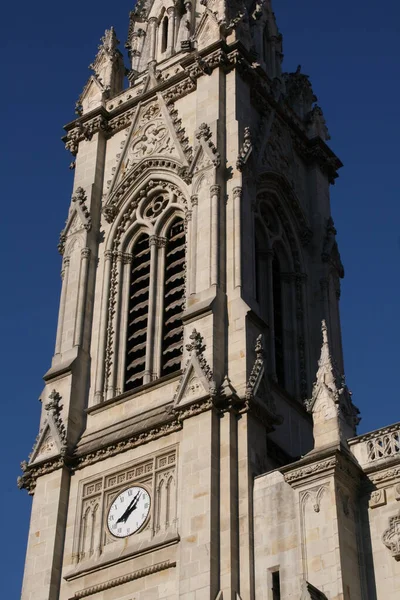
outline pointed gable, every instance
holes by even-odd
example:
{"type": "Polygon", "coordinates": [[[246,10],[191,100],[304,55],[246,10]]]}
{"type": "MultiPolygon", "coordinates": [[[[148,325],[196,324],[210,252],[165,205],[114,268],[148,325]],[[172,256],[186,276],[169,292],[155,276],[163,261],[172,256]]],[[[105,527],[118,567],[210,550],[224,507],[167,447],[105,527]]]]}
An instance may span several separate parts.
{"type": "MultiPolygon", "coordinates": [[[[108,198],[133,168],[144,159],[157,156],[167,158],[172,158],[181,163],[183,167],[188,167],[192,152],[176,111],[172,105],[168,107],[159,92],[155,97],[147,102],[139,103],[135,116],[129,129],[126,138],[122,144],[122,151],[117,157],[117,164],[113,171],[113,176],[109,183],[108,198]]],[[[152,80],[151,73],[146,81],[146,88],[151,86],[152,80]]]]}
{"type": "Polygon", "coordinates": [[[184,405],[212,396],[216,396],[216,385],[210,368],[203,354],[205,349],[202,336],[194,329],[190,337],[191,342],[186,347],[190,353],[190,357],[186,365],[174,397],[174,408],[178,408],[184,405]]]}
{"type": "Polygon", "coordinates": [[[60,416],[62,406],[60,405],[61,397],[54,389],[49,397],[49,401],[45,406],[45,417],[29,458],[29,465],[45,459],[52,458],[65,453],[66,447],[66,432],[60,416]]]}

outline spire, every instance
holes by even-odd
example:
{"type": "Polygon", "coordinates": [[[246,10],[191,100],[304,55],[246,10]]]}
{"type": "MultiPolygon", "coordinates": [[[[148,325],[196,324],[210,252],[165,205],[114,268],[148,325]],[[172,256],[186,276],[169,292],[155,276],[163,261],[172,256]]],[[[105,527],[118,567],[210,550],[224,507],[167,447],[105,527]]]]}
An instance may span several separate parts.
{"type": "Polygon", "coordinates": [[[356,428],[360,420],[358,408],[353,404],[350,391],[345,383],[345,377],[339,370],[331,353],[326,322],[322,320],[322,345],[317,374],[311,399],[306,402],[306,408],[312,414],[314,427],[314,445],[315,449],[330,445],[335,443],[347,445],[347,439],[356,435],[356,428]]]}
{"type": "Polygon", "coordinates": [[[95,60],[89,66],[93,73],[86,84],[76,106],[76,113],[83,114],[92,110],[101,104],[104,98],[108,99],[118,94],[123,88],[123,81],[125,70],[122,54],[118,49],[119,41],[113,26],[103,34],[95,60]]]}

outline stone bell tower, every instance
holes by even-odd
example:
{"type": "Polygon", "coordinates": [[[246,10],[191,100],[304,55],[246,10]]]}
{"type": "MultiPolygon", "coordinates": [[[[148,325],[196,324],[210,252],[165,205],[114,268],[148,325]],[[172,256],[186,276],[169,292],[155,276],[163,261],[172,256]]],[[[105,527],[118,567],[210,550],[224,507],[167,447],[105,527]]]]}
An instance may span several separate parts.
{"type": "Polygon", "coordinates": [[[253,483],[255,476],[284,465],[313,448],[312,420],[303,401],[311,397],[321,346],[321,320],[330,332],[330,350],[339,369],[343,368],[338,303],[343,270],[330,211],[329,189],[341,164],[326,143],[330,136],[308,78],[299,68],[295,73],[282,73],[282,41],[269,0],[254,3],[216,0],[143,0],[130,14],[128,39],[129,69],[125,65],[114,29],[106,30],[91,68],[93,72],[76,104],[76,118],[66,126],[65,145],[74,157],[74,180],[71,202],[58,248],[62,256],[62,287],[55,350],[50,369],[45,374],[39,435],[19,483],[34,497],[22,600],[151,600],[255,599],[253,483]]]}

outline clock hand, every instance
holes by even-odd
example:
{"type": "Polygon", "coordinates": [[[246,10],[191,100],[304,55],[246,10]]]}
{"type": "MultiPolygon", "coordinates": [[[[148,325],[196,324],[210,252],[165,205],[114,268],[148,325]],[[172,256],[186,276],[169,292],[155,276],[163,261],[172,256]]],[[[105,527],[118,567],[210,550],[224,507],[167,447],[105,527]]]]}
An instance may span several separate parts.
{"type": "Polygon", "coordinates": [[[126,522],[131,514],[137,507],[140,497],[140,491],[128,508],[126,512],[125,521],[126,522]]]}
{"type": "Polygon", "coordinates": [[[139,499],[140,493],[141,492],[138,492],[127,508],[118,520],[117,519],[117,524],[122,522],[126,522],[129,516],[136,506],[139,499]]]}

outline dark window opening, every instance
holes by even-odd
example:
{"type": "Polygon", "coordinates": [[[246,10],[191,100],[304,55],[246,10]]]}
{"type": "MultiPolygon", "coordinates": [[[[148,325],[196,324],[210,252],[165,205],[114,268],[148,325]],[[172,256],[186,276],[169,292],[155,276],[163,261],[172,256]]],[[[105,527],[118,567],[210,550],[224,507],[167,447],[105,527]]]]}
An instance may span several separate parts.
{"type": "Polygon", "coordinates": [[[183,328],[182,315],[184,310],[185,296],[185,235],[183,219],[179,219],[174,222],[169,231],[167,238],[165,269],[164,302],[163,329],[162,352],[162,376],[175,372],[181,368],[181,361],[183,346],[183,328]]]}
{"type": "Polygon", "coordinates": [[[146,359],[146,351],[148,316],[150,272],[150,253],[149,240],[148,236],[141,236],[134,247],[131,271],[129,297],[128,320],[126,352],[125,392],[139,386],[143,385],[146,359]]]}
{"type": "Polygon", "coordinates": [[[163,19],[162,24],[162,32],[161,49],[162,54],[166,51],[168,43],[168,18],[166,15],[163,19]]]}
{"type": "Polygon", "coordinates": [[[276,571],[272,573],[272,600],[279,600],[281,599],[280,586],[280,575],[279,571],[276,571]]]}
{"type": "Polygon", "coordinates": [[[283,338],[284,334],[283,329],[283,316],[282,293],[282,280],[280,266],[278,258],[275,255],[272,262],[272,275],[273,297],[274,327],[275,368],[278,383],[283,386],[285,382],[284,359],[284,347],[283,338]]]}

